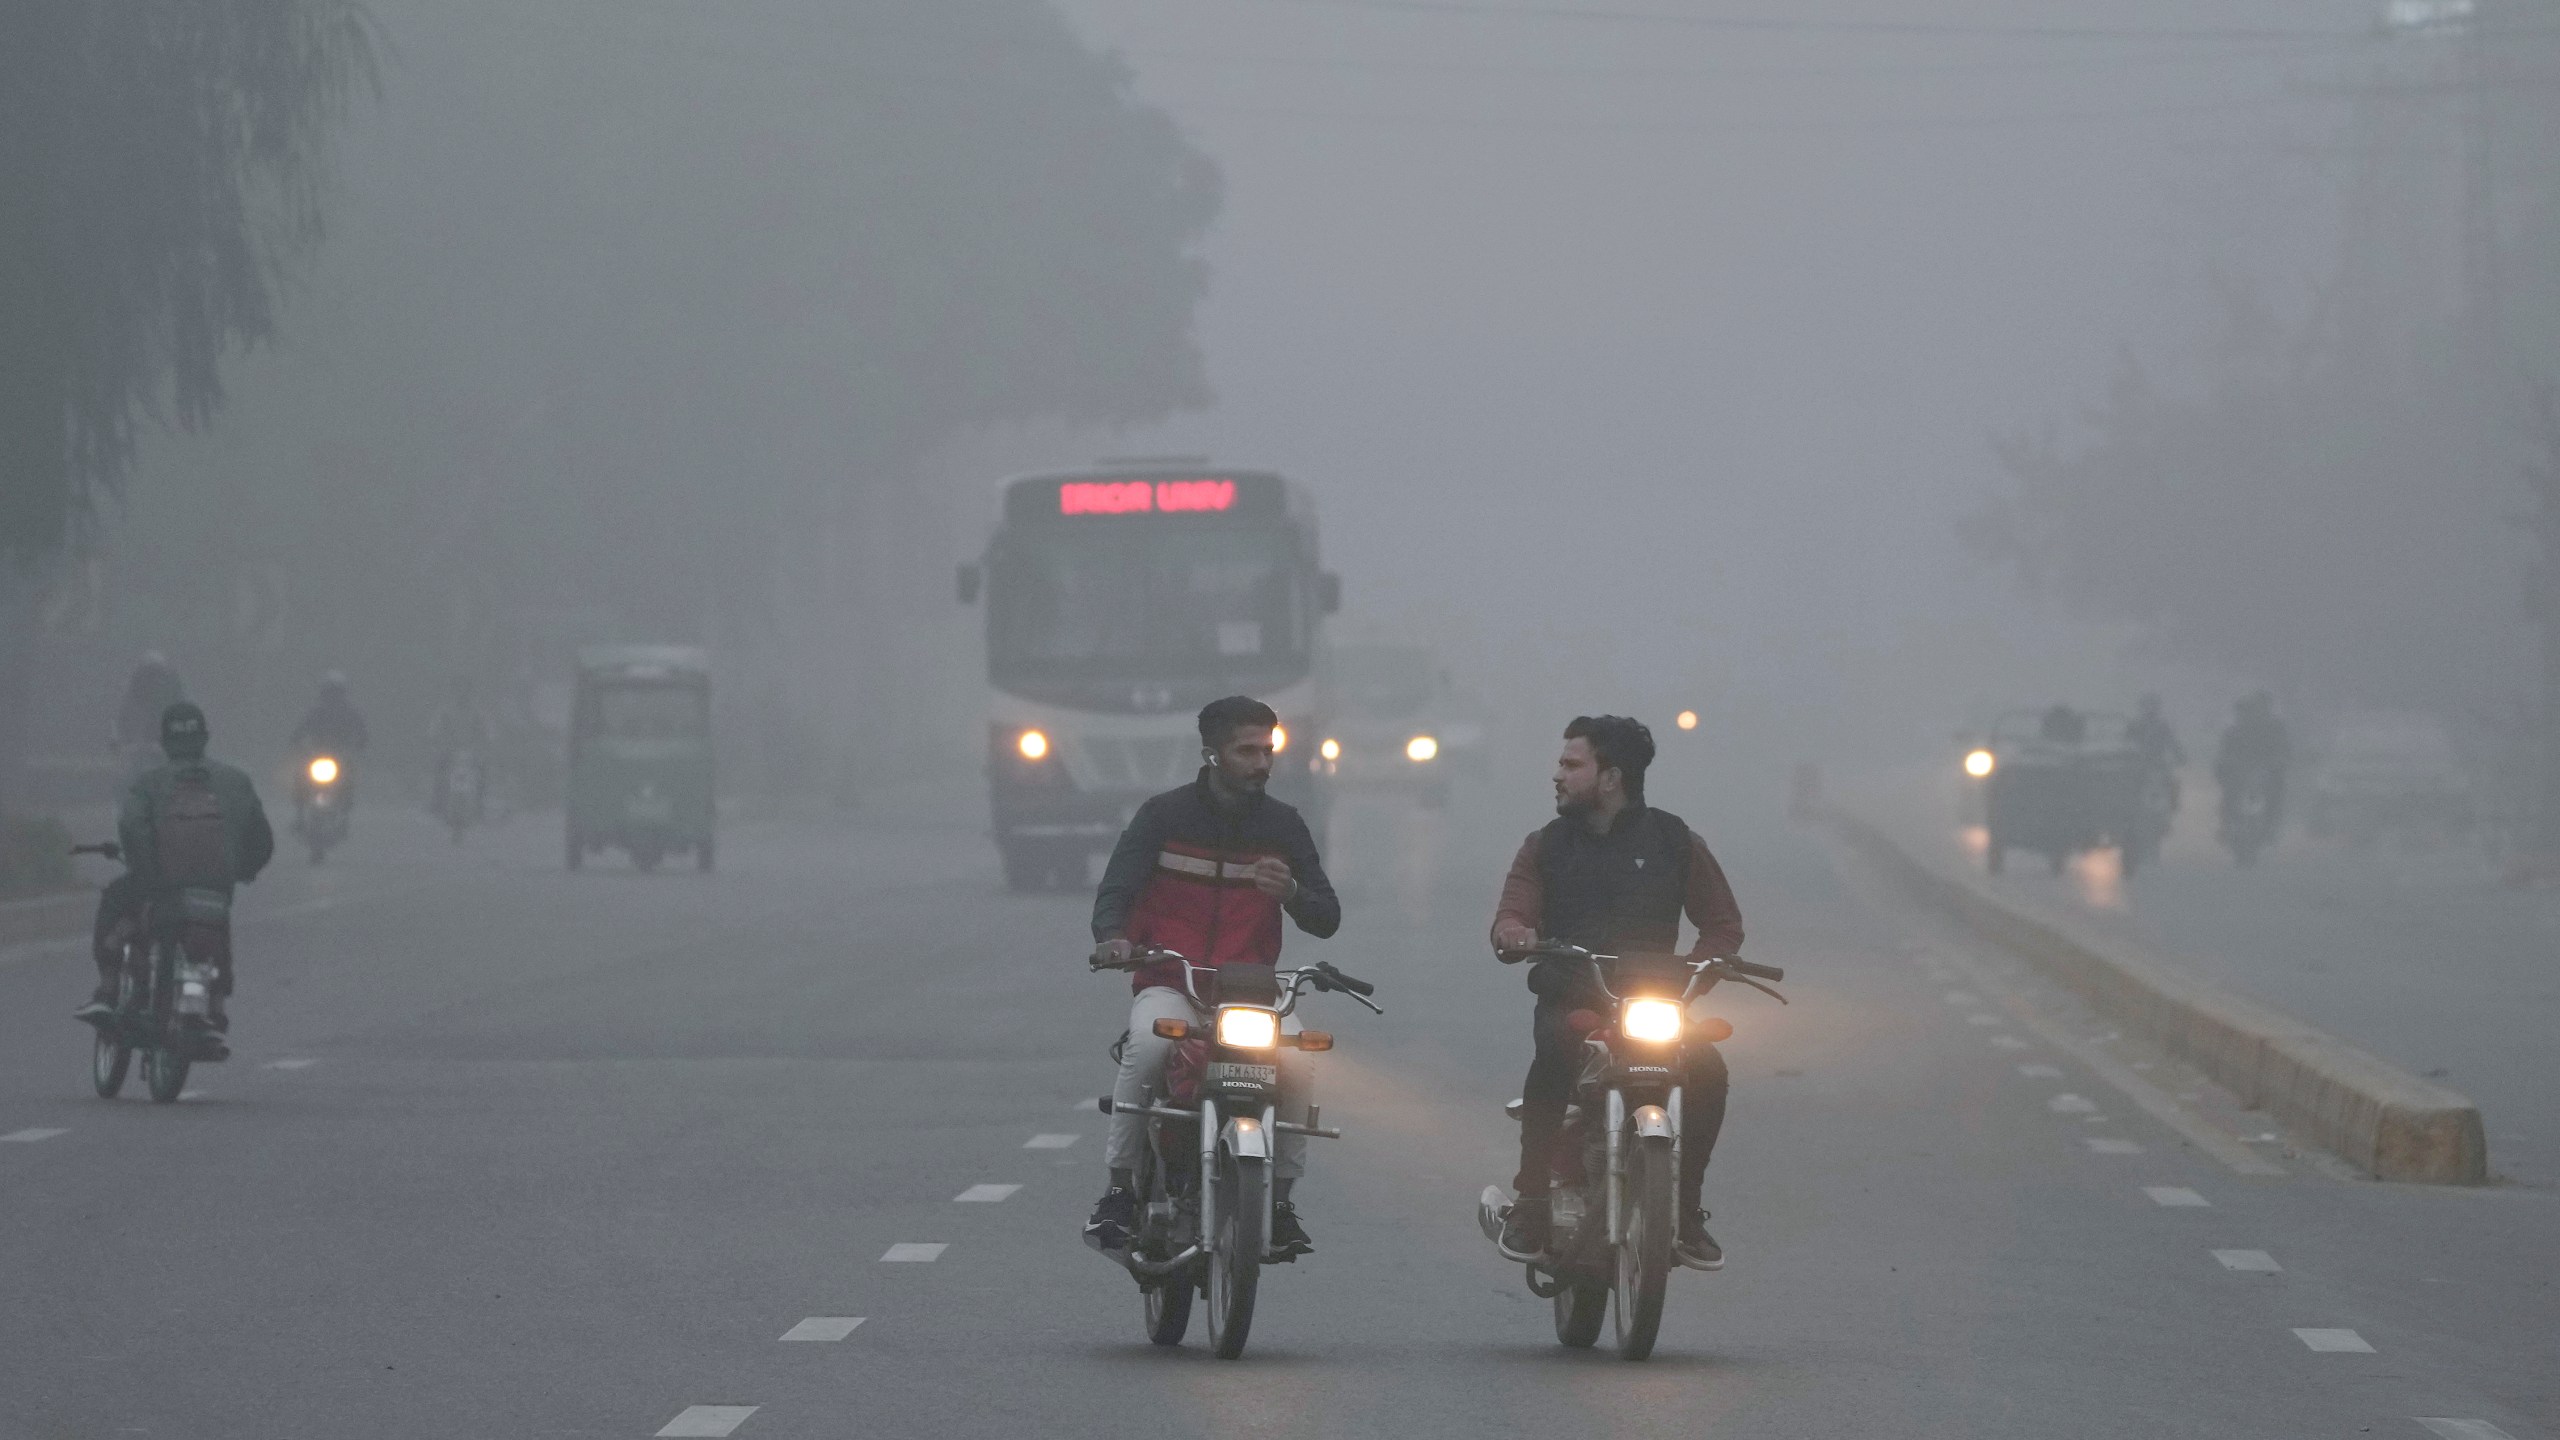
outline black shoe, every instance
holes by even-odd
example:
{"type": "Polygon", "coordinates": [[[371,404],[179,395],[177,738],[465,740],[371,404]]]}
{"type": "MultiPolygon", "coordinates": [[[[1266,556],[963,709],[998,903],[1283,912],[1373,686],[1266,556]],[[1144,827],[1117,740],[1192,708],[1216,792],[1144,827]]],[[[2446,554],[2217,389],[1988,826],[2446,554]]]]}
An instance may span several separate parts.
{"type": "Polygon", "coordinates": [[[1269,1257],[1273,1262],[1287,1263],[1313,1251],[1314,1247],[1292,1204],[1283,1201],[1274,1206],[1270,1234],[1269,1257]]]}
{"type": "Polygon", "coordinates": [[[1704,1226],[1709,1213],[1701,1208],[1689,1212],[1681,1227],[1674,1249],[1680,1263],[1690,1268],[1705,1271],[1720,1270],[1724,1264],[1724,1252],[1704,1226]]]}
{"type": "Polygon", "coordinates": [[[1550,1202],[1546,1197],[1524,1197],[1515,1201],[1508,1209],[1497,1247],[1505,1257],[1529,1263],[1543,1257],[1549,1248],[1551,1239],[1551,1221],[1550,1202]]]}
{"type": "Polygon", "coordinates": [[[1084,1234],[1099,1239],[1104,1248],[1117,1249],[1127,1246],[1135,1227],[1135,1194],[1127,1188],[1114,1186],[1105,1191],[1093,1209],[1084,1230],[1084,1234]]]}
{"type": "Polygon", "coordinates": [[[209,998],[205,1018],[205,1022],[208,1029],[218,1034],[228,1034],[228,1018],[223,999],[217,996],[209,998]]]}

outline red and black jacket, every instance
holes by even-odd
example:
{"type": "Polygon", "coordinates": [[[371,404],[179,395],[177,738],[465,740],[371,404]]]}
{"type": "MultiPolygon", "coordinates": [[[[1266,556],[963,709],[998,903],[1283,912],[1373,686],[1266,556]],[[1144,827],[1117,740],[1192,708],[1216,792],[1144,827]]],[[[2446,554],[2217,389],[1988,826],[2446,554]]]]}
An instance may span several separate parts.
{"type": "MultiPolygon", "coordinates": [[[[1263,794],[1228,808],[1213,797],[1206,768],[1192,784],[1152,797],[1140,807],[1115,846],[1096,896],[1092,926],[1097,941],[1124,936],[1139,946],[1171,949],[1199,964],[1276,963],[1282,947],[1282,912],[1318,939],[1332,936],[1340,926],[1341,908],[1305,822],[1292,806],[1263,794]],[[1289,864],[1299,892],[1285,904],[1256,890],[1250,875],[1256,861],[1274,856],[1289,864]]],[[[1180,989],[1185,984],[1181,967],[1167,961],[1135,972],[1133,991],[1157,985],[1180,989]]]]}

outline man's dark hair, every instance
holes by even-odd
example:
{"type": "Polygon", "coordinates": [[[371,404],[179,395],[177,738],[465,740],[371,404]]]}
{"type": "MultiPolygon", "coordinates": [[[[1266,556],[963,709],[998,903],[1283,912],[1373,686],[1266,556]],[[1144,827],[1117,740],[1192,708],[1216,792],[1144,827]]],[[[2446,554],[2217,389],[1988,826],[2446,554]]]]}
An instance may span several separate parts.
{"type": "Polygon", "coordinates": [[[1236,695],[1212,701],[1198,713],[1198,726],[1202,745],[1212,749],[1224,748],[1238,729],[1248,727],[1271,728],[1278,726],[1278,716],[1269,706],[1248,696],[1236,695]]]}
{"type": "Polygon", "coordinates": [[[1632,804],[1643,804],[1645,772],[1656,755],[1656,745],[1647,726],[1632,718],[1618,715],[1576,716],[1564,730],[1564,739],[1586,739],[1601,770],[1616,768],[1621,772],[1625,793],[1632,804]]]}
{"type": "Polygon", "coordinates": [[[161,715],[160,730],[161,746],[165,755],[172,760],[199,760],[205,755],[209,739],[209,728],[204,711],[192,702],[180,701],[167,706],[161,715]]]}

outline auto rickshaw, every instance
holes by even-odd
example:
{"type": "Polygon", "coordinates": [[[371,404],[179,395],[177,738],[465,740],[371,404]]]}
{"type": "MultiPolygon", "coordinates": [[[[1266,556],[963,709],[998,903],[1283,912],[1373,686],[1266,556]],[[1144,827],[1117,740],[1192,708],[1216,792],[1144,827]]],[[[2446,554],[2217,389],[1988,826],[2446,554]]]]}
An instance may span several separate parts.
{"type": "Polygon", "coordinates": [[[590,853],[618,846],[646,873],[671,853],[690,852],[702,872],[714,869],[716,821],[710,717],[711,680],[707,652],[690,646],[591,646],[580,651],[569,728],[565,842],[566,867],[575,872],[590,853]]]}
{"type": "Polygon", "coordinates": [[[1988,838],[1986,865],[1993,874],[2003,871],[2007,850],[2020,849],[2042,854],[2057,875],[2076,854],[2111,846],[2119,849],[2129,874],[2145,855],[2144,764],[2140,751],[2126,741],[2124,717],[2056,708],[2042,712],[2014,712],[1995,723],[1986,742],[1966,749],[1963,770],[1979,786],[1988,838]]]}

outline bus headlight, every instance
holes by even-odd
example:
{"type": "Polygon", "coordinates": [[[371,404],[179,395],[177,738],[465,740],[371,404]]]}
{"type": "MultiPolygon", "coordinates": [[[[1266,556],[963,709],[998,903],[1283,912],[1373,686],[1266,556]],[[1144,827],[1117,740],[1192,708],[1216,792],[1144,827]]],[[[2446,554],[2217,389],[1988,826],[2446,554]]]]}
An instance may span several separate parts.
{"type": "Polygon", "coordinates": [[[1050,741],[1043,731],[1035,728],[1024,730],[1018,737],[1016,743],[1017,752],[1024,760],[1036,763],[1045,759],[1050,751],[1050,741]]]}
{"type": "Polygon", "coordinates": [[[1416,763],[1426,763],[1432,761],[1438,753],[1438,743],[1434,737],[1427,735],[1418,735],[1411,738],[1405,748],[1405,752],[1409,760],[1416,763]]]}
{"type": "Polygon", "coordinates": [[[1976,748],[1964,756],[1963,767],[1966,774],[1975,778],[1985,778],[1992,774],[1997,764],[1995,755],[1988,749],[1976,748]]]}
{"type": "Polygon", "coordinates": [[[324,786],[333,784],[339,776],[340,770],[339,764],[334,758],[325,755],[315,757],[308,762],[307,773],[313,783],[324,786]]]}
{"type": "Polygon", "coordinates": [[[1683,1018],[1680,1005],[1663,999],[1639,998],[1627,1002],[1621,1020],[1620,1030],[1630,1039],[1651,1043],[1668,1043],[1678,1039],[1682,1030],[1683,1018]]]}
{"type": "Polygon", "coordinates": [[[1218,1018],[1217,1037],[1220,1044],[1241,1049],[1272,1049],[1277,1043],[1277,1016],[1270,1011],[1229,1006],[1220,1010],[1218,1018]]]}
{"type": "Polygon", "coordinates": [[[1275,754],[1286,752],[1289,738],[1287,728],[1283,725],[1274,727],[1271,733],[1272,750],[1275,754]]]}
{"type": "Polygon", "coordinates": [[[1338,739],[1328,738],[1320,743],[1320,756],[1327,761],[1338,761],[1343,751],[1338,739]]]}

